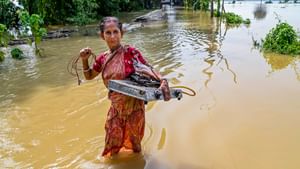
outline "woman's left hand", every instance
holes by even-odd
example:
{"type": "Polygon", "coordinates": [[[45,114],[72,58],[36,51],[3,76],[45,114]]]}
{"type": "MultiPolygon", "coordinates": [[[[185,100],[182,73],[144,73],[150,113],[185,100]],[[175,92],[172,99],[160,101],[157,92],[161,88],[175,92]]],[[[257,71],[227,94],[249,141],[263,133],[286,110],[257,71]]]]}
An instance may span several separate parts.
{"type": "Polygon", "coordinates": [[[170,90],[168,83],[166,79],[162,79],[164,80],[161,80],[161,83],[159,89],[161,89],[163,94],[164,100],[165,101],[169,101],[171,99],[170,90]]]}

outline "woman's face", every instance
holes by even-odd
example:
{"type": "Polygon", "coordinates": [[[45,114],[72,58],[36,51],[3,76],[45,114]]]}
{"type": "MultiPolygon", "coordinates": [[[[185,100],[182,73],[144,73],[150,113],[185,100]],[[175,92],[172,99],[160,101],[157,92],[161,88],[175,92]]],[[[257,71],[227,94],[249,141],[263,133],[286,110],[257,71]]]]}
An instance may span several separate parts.
{"type": "Polygon", "coordinates": [[[104,31],[101,36],[105,40],[107,44],[110,49],[114,49],[118,47],[119,46],[121,42],[122,34],[123,34],[119,28],[116,23],[112,22],[105,24],[104,31]]]}

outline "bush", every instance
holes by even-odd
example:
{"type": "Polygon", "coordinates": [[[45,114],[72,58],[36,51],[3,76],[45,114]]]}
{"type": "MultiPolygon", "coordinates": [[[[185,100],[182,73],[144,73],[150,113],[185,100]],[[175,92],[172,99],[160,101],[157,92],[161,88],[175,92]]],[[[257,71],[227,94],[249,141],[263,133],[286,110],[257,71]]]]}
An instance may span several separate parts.
{"type": "Polygon", "coordinates": [[[263,43],[263,50],[283,54],[288,54],[295,55],[300,54],[300,42],[298,41],[298,37],[296,31],[287,23],[282,22],[284,23],[279,22],[276,26],[276,27],[271,29],[269,33],[266,36],[262,43],[263,43]]]}
{"type": "Polygon", "coordinates": [[[249,25],[251,22],[249,18],[248,18],[242,22],[245,23],[243,24],[249,25]]]}
{"type": "Polygon", "coordinates": [[[239,24],[243,23],[243,18],[240,16],[234,13],[230,12],[229,12],[225,14],[226,23],[229,24],[239,24]]]}
{"type": "Polygon", "coordinates": [[[16,59],[20,59],[19,60],[23,58],[23,54],[22,50],[21,50],[18,48],[14,48],[11,50],[11,54],[12,58],[16,59]]]}
{"type": "Polygon", "coordinates": [[[231,25],[239,25],[243,23],[249,25],[251,22],[249,18],[248,18],[245,20],[243,20],[243,18],[241,16],[231,12],[227,12],[229,13],[225,13],[223,16],[225,17],[226,24],[231,25]]]}

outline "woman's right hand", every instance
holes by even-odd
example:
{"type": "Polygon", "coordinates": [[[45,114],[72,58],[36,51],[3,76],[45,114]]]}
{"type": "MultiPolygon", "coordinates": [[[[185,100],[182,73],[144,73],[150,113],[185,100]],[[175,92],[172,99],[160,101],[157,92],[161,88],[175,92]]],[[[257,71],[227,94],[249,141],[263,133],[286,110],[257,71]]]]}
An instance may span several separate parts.
{"type": "Polygon", "coordinates": [[[91,48],[87,47],[80,50],[80,56],[82,59],[83,60],[88,60],[88,59],[92,52],[91,48]]]}
{"type": "Polygon", "coordinates": [[[160,87],[158,88],[161,89],[163,94],[164,100],[165,101],[169,101],[171,99],[170,88],[169,89],[168,81],[166,79],[162,79],[160,83],[161,83],[160,87]]]}

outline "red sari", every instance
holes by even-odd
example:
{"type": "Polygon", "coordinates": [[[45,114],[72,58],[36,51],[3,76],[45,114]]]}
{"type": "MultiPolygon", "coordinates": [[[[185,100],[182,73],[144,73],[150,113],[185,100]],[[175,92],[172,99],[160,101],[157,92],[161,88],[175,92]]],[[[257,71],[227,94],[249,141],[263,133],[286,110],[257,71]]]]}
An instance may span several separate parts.
{"type": "MultiPolygon", "coordinates": [[[[145,110],[144,101],[128,96],[115,92],[109,92],[108,97],[111,101],[111,105],[108,112],[106,121],[105,126],[106,135],[105,140],[105,146],[101,156],[111,155],[115,154],[119,152],[121,148],[131,149],[135,152],[141,152],[141,142],[144,135],[145,119],[145,110]]],[[[102,72],[103,76],[102,77],[106,88],[109,80],[120,80],[124,79],[129,75],[134,72],[132,60],[131,61],[132,57],[136,57],[142,63],[146,64],[145,60],[140,53],[140,52],[132,47],[128,47],[121,46],[116,52],[116,54],[110,60],[109,57],[111,56],[110,52],[105,52],[99,56],[94,64],[93,68],[95,71],[102,72]],[[106,65],[103,71],[102,70],[105,64],[106,65]]]]}

